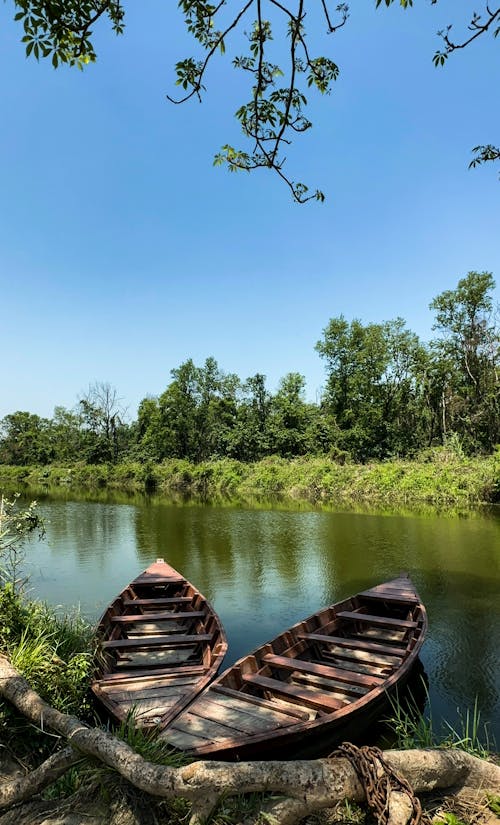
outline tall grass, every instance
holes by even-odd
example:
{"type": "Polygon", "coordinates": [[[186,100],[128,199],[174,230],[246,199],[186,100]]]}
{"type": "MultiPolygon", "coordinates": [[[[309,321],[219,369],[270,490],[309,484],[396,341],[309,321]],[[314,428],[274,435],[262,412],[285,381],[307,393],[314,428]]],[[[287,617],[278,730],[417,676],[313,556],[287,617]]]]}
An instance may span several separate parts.
{"type": "Polygon", "coordinates": [[[72,467],[17,468],[0,466],[0,481],[19,487],[20,483],[34,490],[58,488],[63,495],[75,491],[93,490],[96,494],[108,490],[155,493],[171,497],[184,496],[204,501],[222,499],[248,502],[281,500],[347,506],[361,504],[411,506],[433,505],[441,507],[461,506],[465,508],[484,502],[498,501],[500,496],[500,461],[497,455],[482,457],[463,457],[443,448],[431,448],[412,460],[395,459],[364,464],[342,463],[329,456],[305,456],[289,459],[272,456],[249,464],[225,457],[195,464],[183,459],[170,459],[159,464],[128,462],[117,465],[92,465],[78,464],[72,467]]]}
{"type": "MultiPolygon", "coordinates": [[[[78,615],[60,618],[45,604],[26,600],[9,585],[0,588],[0,651],[7,655],[15,668],[22,674],[43,699],[60,711],[77,715],[81,718],[90,719],[92,715],[88,692],[88,683],[92,665],[92,628],[78,615]]],[[[17,749],[32,755],[35,750],[45,751],[51,747],[46,736],[37,733],[36,729],[6,703],[0,702],[0,737],[5,744],[14,743],[17,749]]]]}
{"type": "Polygon", "coordinates": [[[421,712],[416,702],[411,695],[405,699],[404,704],[397,699],[390,699],[391,713],[386,721],[395,738],[397,747],[402,749],[439,747],[460,749],[480,758],[487,758],[496,748],[496,744],[488,729],[487,724],[482,722],[477,696],[473,708],[457,709],[457,723],[453,724],[444,719],[438,726],[433,717],[427,686],[425,686],[427,700],[425,713],[421,712]]]}

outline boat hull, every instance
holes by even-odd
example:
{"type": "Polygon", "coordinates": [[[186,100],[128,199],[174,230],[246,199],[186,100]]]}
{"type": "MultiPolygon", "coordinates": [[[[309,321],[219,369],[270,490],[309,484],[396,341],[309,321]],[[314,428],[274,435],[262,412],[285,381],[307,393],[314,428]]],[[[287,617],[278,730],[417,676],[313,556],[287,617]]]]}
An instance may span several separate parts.
{"type": "Polygon", "coordinates": [[[310,758],[328,754],[341,740],[359,741],[370,727],[387,715],[389,702],[406,684],[417,662],[427,628],[426,610],[408,577],[399,577],[319,611],[242,658],[205,689],[161,735],[171,745],[195,758],[240,759],[310,758]]]}
{"type": "Polygon", "coordinates": [[[227,641],[219,618],[204,596],[176,570],[162,560],[158,560],[139,575],[118,595],[105,611],[98,625],[98,648],[96,656],[96,669],[91,689],[100,704],[112,718],[120,723],[130,718],[137,727],[163,729],[215,678],[227,649],[227,641]]]}

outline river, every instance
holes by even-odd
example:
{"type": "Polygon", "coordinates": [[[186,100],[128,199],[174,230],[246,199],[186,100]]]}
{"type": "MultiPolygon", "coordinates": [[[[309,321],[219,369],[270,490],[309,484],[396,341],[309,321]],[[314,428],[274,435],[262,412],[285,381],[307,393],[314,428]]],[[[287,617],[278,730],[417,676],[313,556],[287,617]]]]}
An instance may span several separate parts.
{"type": "Polygon", "coordinates": [[[26,559],[32,595],[65,609],[78,605],[85,616],[94,621],[119,590],[157,557],[163,557],[186,576],[210,599],[225,625],[229,643],[226,665],[288,626],[330,603],[408,570],[429,612],[429,632],[421,657],[429,682],[429,699],[435,726],[446,720],[458,727],[458,715],[472,709],[477,698],[483,722],[500,749],[500,512],[472,513],[467,518],[447,515],[401,515],[265,508],[174,503],[147,498],[88,500],[64,500],[47,496],[40,499],[40,509],[48,524],[45,542],[30,541],[26,559]]]}

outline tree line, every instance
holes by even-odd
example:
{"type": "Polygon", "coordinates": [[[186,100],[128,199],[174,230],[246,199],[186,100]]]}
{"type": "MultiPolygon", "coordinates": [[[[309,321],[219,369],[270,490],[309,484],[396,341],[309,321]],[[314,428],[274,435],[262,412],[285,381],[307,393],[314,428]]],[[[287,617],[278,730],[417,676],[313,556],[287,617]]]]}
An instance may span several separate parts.
{"type": "Polygon", "coordinates": [[[212,356],[200,367],[190,359],[171,371],[171,381],[161,395],[142,399],[135,421],[128,422],[116,390],[108,383],[94,383],[71,411],[58,405],[51,420],[23,410],[6,415],[0,423],[0,463],[11,465],[67,464],[83,461],[90,464],[127,461],[158,462],[168,458],[181,458],[196,462],[223,456],[251,462],[272,454],[287,458],[325,453],[340,461],[411,457],[427,447],[451,443],[466,454],[491,452],[500,439],[500,326],[493,307],[494,278],[489,272],[469,272],[454,289],[442,292],[429,304],[435,315],[436,338],[424,344],[401,318],[381,323],[364,324],[359,320],[348,321],[341,315],[330,320],[315,348],[325,365],[327,379],[318,404],[305,401],[305,377],[293,371],[282,378],[275,394],[268,391],[264,374],[258,373],[244,380],[223,371],[212,356]]]}

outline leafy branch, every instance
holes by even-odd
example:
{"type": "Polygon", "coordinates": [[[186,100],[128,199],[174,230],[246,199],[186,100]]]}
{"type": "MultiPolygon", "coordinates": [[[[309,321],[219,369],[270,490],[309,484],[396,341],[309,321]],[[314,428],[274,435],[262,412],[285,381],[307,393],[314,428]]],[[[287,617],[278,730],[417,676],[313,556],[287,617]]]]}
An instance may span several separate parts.
{"type": "Polygon", "coordinates": [[[451,38],[452,23],[445,27],[445,29],[438,31],[438,35],[442,38],[445,48],[437,51],[434,55],[433,60],[435,66],[443,65],[452,52],[465,48],[480,36],[487,32],[496,23],[497,27],[493,29],[493,36],[497,37],[500,32],[500,7],[495,10],[493,10],[486,4],[486,11],[487,17],[483,21],[483,16],[476,12],[474,12],[469,24],[468,29],[472,34],[460,42],[454,42],[451,38]]]}
{"type": "MultiPolygon", "coordinates": [[[[251,79],[251,95],[249,101],[235,112],[243,133],[252,143],[251,151],[240,150],[226,143],[214,159],[214,165],[226,165],[229,171],[249,171],[259,168],[273,169],[289,188],[295,201],[301,203],[313,199],[324,201],[324,194],[317,189],[312,195],[305,184],[293,181],[284,171],[285,158],[282,150],[291,143],[292,135],[307,131],[313,125],[303,112],[308,103],[302,87],[314,87],[323,94],[329,93],[339,71],[335,63],[326,56],[312,57],[309,52],[304,24],[306,0],[297,0],[296,11],[276,0],[249,0],[226,25],[220,25],[218,16],[224,4],[214,7],[200,0],[180,0],[187,28],[207,51],[205,59],[198,62],[191,56],[176,65],[177,84],[187,91],[186,96],[172,102],[181,103],[196,95],[200,100],[204,85],[204,77],[210,61],[217,50],[225,51],[226,38],[238,25],[243,17],[252,10],[257,15],[247,36],[248,52],[233,59],[233,66],[249,74],[251,79]],[[273,26],[269,18],[272,14],[285,23],[289,52],[286,71],[268,58],[273,38],[273,26]],[[287,75],[287,82],[280,81],[287,75]]],[[[347,23],[349,7],[343,2],[334,7],[339,21],[333,24],[333,13],[326,0],[322,0],[322,12],[328,33],[333,33],[347,23]]]]}

